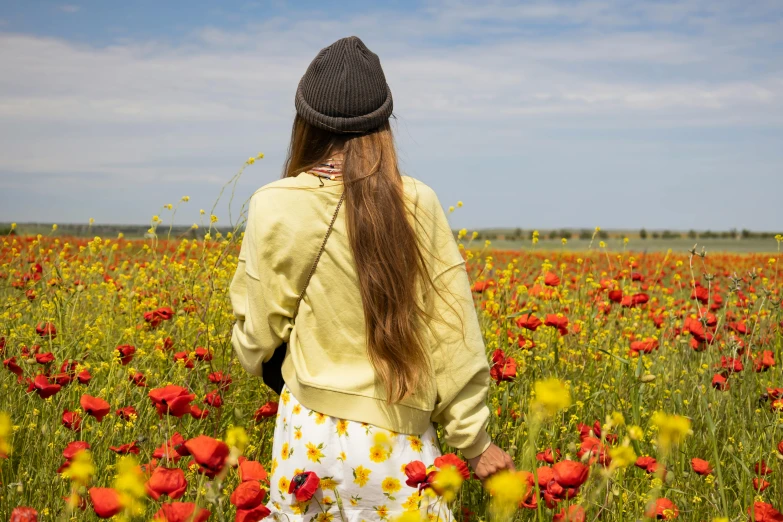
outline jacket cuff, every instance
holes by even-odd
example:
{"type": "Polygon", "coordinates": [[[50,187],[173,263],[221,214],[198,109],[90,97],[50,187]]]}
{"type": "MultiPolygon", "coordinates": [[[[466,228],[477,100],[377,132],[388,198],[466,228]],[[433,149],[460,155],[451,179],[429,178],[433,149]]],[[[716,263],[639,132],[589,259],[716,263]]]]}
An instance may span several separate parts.
{"type": "Polygon", "coordinates": [[[482,430],[471,445],[459,449],[466,459],[471,459],[482,454],[491,444],[491,439],[486,431],[482,430]]]}

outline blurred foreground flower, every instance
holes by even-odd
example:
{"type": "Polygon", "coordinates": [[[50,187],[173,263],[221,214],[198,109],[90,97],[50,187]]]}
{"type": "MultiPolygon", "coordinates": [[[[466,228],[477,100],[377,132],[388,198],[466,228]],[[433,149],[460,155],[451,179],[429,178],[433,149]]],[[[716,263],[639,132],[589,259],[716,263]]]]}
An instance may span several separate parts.
{"type": "Polygon", "coordinates": [[[668,453],[673,445],[680,444],[691,431],[691,422],[688,418],[677,415],[671,415],[661,412],[655,412],[652,417],[651,422],[658,430],[657,441],[659,449],[664,453],[668,453]]]}
{"type": "Polygon", "coordinates": [[[571,405],[571,396],[569,391],[561,381],[556,378],[551,378],[541,381],[537,381],[534,386],[535,395],[535,399],[532,404],[533,411],[544,416],[550,417],[567,408],[571,405]]]}
{"type": "Polygon", "coordinates": [[[485,486],[491,497],[490,504],[490,512],[493,518],[497,520],[510,520],[519,505],[530,494],[530,486],[524,476],[507,470],[504,470],[492,476],[486,481],[485,486]]]}
{"type": "Polygon", "coordinates": [[[443,498],[446,502],[450,502],[454,500],[463,482],[463,476],[455,466],[446,466],[438,471],[433,478],[431,485],[434,491],[443,498]]]}

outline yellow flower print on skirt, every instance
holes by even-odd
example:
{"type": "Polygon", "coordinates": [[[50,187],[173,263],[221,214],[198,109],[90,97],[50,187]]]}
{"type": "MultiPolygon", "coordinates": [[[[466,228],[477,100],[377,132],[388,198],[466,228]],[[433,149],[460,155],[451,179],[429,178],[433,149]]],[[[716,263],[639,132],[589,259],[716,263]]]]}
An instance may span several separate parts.
{"type": "Polygon", "coordinates": [[[453,518],[447,507],[428,493],[421,494],[406,484],[405,465],[411,461],[420,460],[429,468],[441,454],[433,426],[419,436],[395,433],[369,424],[330,417],[306,408],[284,387],[279,404],[274,436],[273,457],[276,464],[273,469],[268,507],[272,513],[270,519],[282,522],[341,521],[341,506],[347,522],[393,521],[404,512],[421,510],[423,520],[451,522],[453,518]],[[287,491],[293,477],[302,470],[316,473],[321,480],[319,489],[309,502],[298,502],[287,491]]]}

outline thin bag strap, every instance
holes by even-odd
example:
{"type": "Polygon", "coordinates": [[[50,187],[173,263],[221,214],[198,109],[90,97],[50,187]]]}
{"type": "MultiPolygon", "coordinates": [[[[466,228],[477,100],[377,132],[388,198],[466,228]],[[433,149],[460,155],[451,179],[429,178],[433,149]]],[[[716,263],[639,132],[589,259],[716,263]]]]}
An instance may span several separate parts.
{"type": "Polygon", "coordinates": [[[319,260],[325,248],[326,243],[331,233],[339,211],[345,196],[345,191],[343,191],[339,200],[332,218],[322,243],[318,253],[307,277],[303,288],[297,299],[293,316],[293,320],[297,318],[300,303],[303,298],[308,285],[314,273],[319,260]]]}

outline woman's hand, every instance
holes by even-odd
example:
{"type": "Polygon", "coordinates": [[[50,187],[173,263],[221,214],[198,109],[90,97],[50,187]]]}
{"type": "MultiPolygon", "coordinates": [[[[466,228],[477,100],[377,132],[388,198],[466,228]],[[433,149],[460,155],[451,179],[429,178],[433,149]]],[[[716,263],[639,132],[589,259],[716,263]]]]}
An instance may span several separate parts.
{"type": "Polygon", "coordinates": [[[495,444],[491,444],[483,453],[471,459],[467,459],[477,478],[483,481],[499,471],[506,469],[510,471],[515,471],[515,467],[512,459],[510,455],[495,444]]]}

